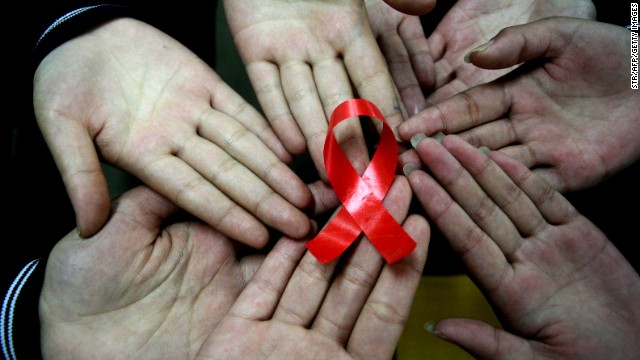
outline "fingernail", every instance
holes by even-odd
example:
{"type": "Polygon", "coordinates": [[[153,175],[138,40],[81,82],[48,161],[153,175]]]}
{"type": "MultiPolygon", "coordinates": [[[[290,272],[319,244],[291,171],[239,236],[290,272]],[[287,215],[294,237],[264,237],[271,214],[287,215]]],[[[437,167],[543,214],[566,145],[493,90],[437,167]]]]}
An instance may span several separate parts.
{"type": "Polygon", "coordinates": [[[436,322],[434,321],[430,322],[429,322],[424,325],[424,329],[431,334],[439,338],[444,339],[445,339],[445,336],[441,333],[435,330],[435,326],[436,322]]]}
{"type": "Polygon", "coordinates": [[[403,141],[400,136],[399,134],[398,127],[396,127],[392,129],[392,131],[397,142],[401,142],[403,141]]]}
{"type": "Polygon", "coordinates": [[[467,63],[471,63],[471,57],[474,53],[478,53],[486,50],[494,41],[494,39],[492,39],[487,42],[473,49],[467,53],[464,57],[464,61],[467,63]]]}
{"type": "Polygon", "coordinates": [[[484,154],[489,154],[491,150],[486,146],[480,146],[479,148],[480,152],[482,152],[484,154]]]}
{"type": "Polygon", "coordinates": [[[424,139],[426,138],[426,135],[423,133],[418,133],[412,137],[410,141],[413,148],[417,148],[418,144],[424,139]]]}
{"type": "Polygon", "coordinates": [[[88,239],[86,238],[82,235],[82,232],[79,226],[76,227],[76,232],[79,239],[84,240],[88,239]]]}
{"type": "Polygon", "coordinates": [[[418,169],[416,165],[410,163],[403,166],[402,170],[405,176],[409,176],[410,173],[418,169]]]}
{"type": "Polygon", "coordinates": [[[432,138],[440,143],[445,136],[446,135],[442,132],[438,132],[432,136],[432,138]]]}

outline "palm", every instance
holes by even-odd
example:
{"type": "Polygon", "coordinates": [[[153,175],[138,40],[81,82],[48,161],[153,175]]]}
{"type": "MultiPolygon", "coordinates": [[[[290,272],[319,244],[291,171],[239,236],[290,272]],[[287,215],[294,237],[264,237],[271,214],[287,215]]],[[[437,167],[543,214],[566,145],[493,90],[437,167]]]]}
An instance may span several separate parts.
{"type": "MultiPolygon", "coordinates": [[[[178,222],[165,226],[176,209],[172,203],[147,188],[137,188],[125,194],[114,205],[113,214],[106,226],[94,237],[82,240],[75,231],[57,244],[50,256],[40,301],[43,353],[48,358],[151,358],[189,359],[194,358],[296,358],[305,354],[352,354],[356,356],[389,358],[402,332],[426,258],[429,235],[428,225],[423,218],[412,216],[406,219],[411,198],[409,185],[404,178],[397,178],[383,203],[418,245],[412,254],[392,265],[386,265],[373,245],[362,238],[341,261],[323,265],[310,253],[306,253],[305,241],[280,238],[265,257],[260,253],[250,254],[210,227],[200,222],[178,222]]],[[[319,204],[330,204],[321,184],[312,186],[319,204]]],[[[321,206],[315,209],[320,214],[328,209],[321,206]]]]}
{"type": "MultiPolygon", "coordinates": [[[[572,191],[582,189],[597,183],[630,164],[638,157],[635,145],[620,150],[620,143],[633,144],[637,131],[630,126],[640,108],[627,88],[624,76],[611,76],[605,79],[584,68],[573,67],[565,58],[536,69],[517,79],[502,82],[512,105],[506,116],[507,120],[498,120],[493,124],[460,134],[474,144],[501,150],[536,170],[559,191],[572,191]],[[486,136],[487,132],[496,130],[492,136],[486,136]],[[509,130],[504,121],[511,121],[509,130]],[[508,136],[506,131],[512,131],[514,135],[508,136]]],[[[612,66],[624,66],[609,58],[602,62],[612,66]]]]}
{"type": "Polygon", "coordinates": [[[509,331],[529,340],[527,345],[533,353],[545,353],[549,344],[553,343],[556,356],[568,358],[608,358],[614,353],[622,354],[634,350],[625,343],[625,338],[614,335],[622,329],[632,334],[636,326],[633,314],[639,310],[633,303],[640,293],[640,279],[618,251],[592,223],[580,216],[572,222],[534,236],[542,240],[527,242],[517,250],[517,259],[512,265],[512,271],[508,271],[501,286],[494,291],[488,289],[488,295],[494,302],[503,321],[509,331]],[[624,314],[611,311],[611,307],[630,311],[624,314]],[[611,263],[618,263],[622,266],[610,267],[611,263]],[[538,339],[546,339],[542,345],[538,339]]]}
{"type": "Polygon", "coordinates": [[[405,179],[397,178],[383,203],[392,215],[419,245],[410,255],[391,265],[385,265],[377,250],[364,238],[357,242],[340,261],[322,265],[309,253],[304,254],[277,247],[288,243],[281,241],[270,254],[229,312],[206,341],[198,355],[202,359],[238,358],[255,359],[271,358],[284,359],[302,359],[311,357],[322,359],[349,359],[353,358],[386,359],[391,358],[409,312],[416,285],[421,276],[427,249],[429,233],[426,221],[416,215],[405,219],[412,194],[405,179]],[[281,261],[272,263],[273,256],[281,261]]]}
{"type": "Polygon", "coordinates": [[[591,1],[587,0],[574,1],[570,0],[562,0],[544,1],[536,0],[518,1],[512,0],[489,1],[458,0],[440,22],[428,39],[429,46],[435,65],[436,82],[433,91],[428,94],[427,101],[432,104],[438,103],[452,96],[473,86],[493,80],[513,69],[483,70],[468,64],[463,61],[465,54],[477,46],[488,41],[504,28],[529,22],[539,19],[552,16],[569,16],[590,19],[595,19],[595,8],[591,1]]]}
{"type": "Polygon", "coordinates": [[[624,28],[582,20],[563,18],[550,18],[519,27],[507,29],[486,52],[477,53],[472,57],[475,63],[487,68],[499,68],[532,60],[517,70],[495,81],[472,88],[424,111],[406,122],[398,131],[406,139],[419,132],[430,134],[440,131],[457,134],[476,146],[485,146],[505,153],[520,161],[540,175],[558,191],[570,191],[583,189],[599,182],[636,161],[640,155],[640,145],[637,141],[640,106],[633,90],[629,89],[627,72],[621,71],[629,65],[626,56],[610,56],[628,52],[628,45],[624,28]],[[594,40],[600,44],[601,52],[590,51],[594,40]],[[592,56],[588,61],[582,56],[588,53],[592,56]]]}
{"type": "Polygon", "coordinates": [[[183,223],[169,226],[160,233],[160,224],[172,210],[172,204],[145,189],[136,189],[119,202],[109,224],[95,237],[84,241],[73,232],[59,243],[50,255],[45,284],[41,297],[41,314],[43,314],[43,351],[55,358],[131,358],[138,354],[144,354],[150,358],[191,358],[199,348],[208,333],[226,313],[256,267],[251,256],[239,261],[231,242],[211,228],[198,223],[183,223]]]}
{"type": "Polygon", "coordinates": [[[503,325],[502,330],[472,319],[447,319],[438,321],[435,330],[481,359],[495,358],[542,359],[608,358],[627,359],[640,351],[637,341],[640,312],[640,277],[622,255],[594,225],[576,211],[568,201],[519,162],[499,152],[491,152],[489,156],[483,154],[475,147],[456,136],[446,136],[440,143],[427,137],[415,147],[421,159],[433,171],[433,177],[422,171],[414,171],[409,174],[411,184],[420,202],[466,265],[470,274],[493,306],[503,325]]]}
{"type": "Polygon", "coordinates": [[[235,317],[226,319],[220,325],[219,331],[226,334],[220,337],[212,337],[207,345],[213,350],[211,354],[207,353],[203,358],[236,358],[253,359],[266,358],[289,359],[305,359],[311,356],[315,359],[353,359],[354,357],[348,354],[344,347],[322,334],[302,327],[274,321],[264,322],[235,317]],[[242,344],[231,342],[232,338],[242,337],[242,344]]]}
{"type": "MultiPolygon", "coordinates": [[[[234,40],[263,110],[274,129],[289,151],[298,154],[308,150],[322,178],[327,180],[322,154],[330,115],[338,104],[356,95],[376,104],[392,125],[397,125],[403,120],[393,83],[385,62],[369,26],[364,4],[358,1],[303,1],[291,2],[279,0],[255,1],[225,1],[225,11],[234,40]]],[[[368,160],[364,139],[359,123],[351,123],[335,131],[339,141],[344,140],[345,151],[354,154],[353,163],[356,169],[363,170],[368,160]]]]}
{"type": "Polygon", "coordinates": [[[240,241],[256,246],[262,246],[267,240],[267,230],[263,223],[295,237],[301,237],[309,230],[308,219],[297,207],[307,206],[310,196],[305,185],[281,160],[291,160],[266,121],[194,54],[173,39],[149,26],[131,19],[124,19],[104,25],[90,33],[68,42],[47,56],[39,68],[35,80],[34,104],[39,124],[58,164],[78,217],[80,228],[92,234],[102,225],[108,212],[108,194],[97,157],[128,172],[195,215],[240,241]],[[97,211],[102,211],[95,223],[83,221],[97,211]],[[265,211],[268,207],[279,208],[276,212],[265,211]]]}

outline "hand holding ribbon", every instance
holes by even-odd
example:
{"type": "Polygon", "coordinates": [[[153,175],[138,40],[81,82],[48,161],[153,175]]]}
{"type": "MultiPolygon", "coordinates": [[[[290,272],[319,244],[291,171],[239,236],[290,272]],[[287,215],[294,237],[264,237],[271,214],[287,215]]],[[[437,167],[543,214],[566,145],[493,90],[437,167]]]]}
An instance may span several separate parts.
{"type": "Polygon", "coordinates": [[[393,133],[385,118],[374,104],[362,99],[351,99],[339,104],[331,116],[323,154],[328,177],[343,207],[339,212],[314,239],[307,244],[309,251],[322,263],[331,262],[346,250],[363,231],[388,263],[393,263],[412,252],[416,244],[382,205],[382,201],[389,189],[394,178],[398,158],[398,146],[393,133]],[[355,116],[367,116],[381,120],[383,125],[379,145],[362,177],[357,173],[340,147],[333,133],[333,129],[341,122],[355,116]]]}

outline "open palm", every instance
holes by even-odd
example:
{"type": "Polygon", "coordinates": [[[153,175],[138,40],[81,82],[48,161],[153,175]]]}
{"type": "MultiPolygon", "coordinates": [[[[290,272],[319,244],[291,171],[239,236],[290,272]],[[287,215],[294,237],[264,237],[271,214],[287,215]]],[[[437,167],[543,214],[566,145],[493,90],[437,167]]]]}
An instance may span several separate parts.
{"type": "MultiPolygon", "coordinates": [[[[40,303],[43,352],[46,358],[80,359],[95,358],[127,359],[136,358],[159,359],[226,359],[230,358],[261,359],[274,358],[297,359],[307,356],[331,358],[350,355],[362,357],[390,358],[402,332],[426,259],[429,236],[429,225],[419,215],[406,218],[412,193],[406,179],[398,176],[383,203],[418,244],[413,253],[393,265],[386,265],[374,246],[365,238],[360,239],[342,260],[324,265],[305,249],[306,242],[283,237],[265,254],[247,250],[204,223],[172,217],[177,209],[171,202],[145,187],[133,189],[114,202],[112,214],[106,226],[93,237],[84,240],[74,231],[58,243],[49,257],[40,303]]],[[[319,204],[331,203],[331,199],[322,199],[322,183],[310,186],[319,204]]],[[[319,207],[315,211],[322,212],[330,209],[319,207]]]]}
{"type": "Polygon", "coordinates": [[[212,69],[188,49],[169,36],[146,24],[133,19],[119,19],[107,23],[62,45],[49,54],[38,67],[34,82],[34,106],[37,120],[61,173],[75,210],[82,236],[91,236],[105,223],[109,210],[109,194],[100,165],[101,160],[122,169],[227,235],[253,246],[263,246],[268,238],[268,226],[294,237],[303,237],[310,229],[309,220],[300,209],[309,205],[311,196],[306,186],[287,165],[292,159],[262,116],[222,81],[212,69]]]}
{"type": "Polygon", "coordinates": [[[427,90],[427,103],[436,104],[452,96],[473,86],[493,80],[511,70],[510,68],[499,70],[487,70],[478,68],[464,62],[465,55],[474,48],[488,41],[504,28],[529,22],[551,16],[564,16],[591,19],[595,19],[595,7],[590,0],[554,0],[550,1],[542,0],[458,0],[439,23],[435,30],[428,37],[428,44],[435,68],[433,72],[436,76],[433,88],[427,90]]]}
{"type": "MultiPolygon", "coordinates": [[[[287,149],[295,155],[308,151],[322,179],[327,180],[322,154],[330,116],[336,106],[346,100],[355,97],[364,98],[374,103],[394,128],[404,120],[392,78],[371,30],[363,1],[346,0],[336,1],[303,1],[265,0],[238,1],[228,0],[223,3],[231,32],[261,106],[267,118],[287,149]]],[[[347,152],[353,154],[352,164],[358,170],[364,170],[368,159],[364,137],[359,123],[352,122],[336,129],[336,136],[347,152]]]]}
{"type": "Polygon", "coordinates": [[[636,161],[640,156],[640,144],[637,140],[640,135],[640,103],[634,90],[629,87],[629,35],[624,28],[592,21],[569,18],[550,18],[525,25],[509,28],[499,34],[487,50],[473,54],[471,58],[474,64],[484,68],[503,68],[530,61],[514,72],[487,84],[477,86],[423,111],[403,124],[399,129],[400,135],[407,140],[417,133],[433,134],[439,131],[457,134],[476,146],[483,145],[511,156],[527,165],[559,191],[571,191],[585,188],[601,181],[636,161]],[[592,51],[595,43],[599,51],[592,51]]]}
{"type": "Polygon", "coordinates": [[[420,170],[409,173],[410,182],[420,202],[466,265],[471,275],[492,305],[504,328],[498,329],[477,320],[457,318],[444,319],[435,324],[434,331],[445,339],[461,346],[479,359],[633,359],[640,355],[640,346],[637,341],[640,331],[640,277],[624,257],[596,226],[576,211],[568,201],[522,164],[499,152],[492,152],[488,156],[456,136],[447,136],[439,143],[433,139],[421,140],[416,150],[433,175],[420,170]]]}

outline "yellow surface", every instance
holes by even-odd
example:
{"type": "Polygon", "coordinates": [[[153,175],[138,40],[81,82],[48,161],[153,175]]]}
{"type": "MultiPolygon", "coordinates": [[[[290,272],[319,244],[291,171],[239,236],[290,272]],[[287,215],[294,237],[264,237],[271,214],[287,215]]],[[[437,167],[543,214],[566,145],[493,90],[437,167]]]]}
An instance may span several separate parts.
{"type": "Polygon", "coordinates": [[[427,275],[422,278],[415,298],[411,314],[397,348],[396,359],[401,360],[427,359],[440,360],[470,360],[475,359],[459,347],[440,339],[427,332],[423,327],[427,323],[449,317],[460,317],[478,319],[499,327],[500,325],[493,311],[482,294],[471,280],[465,275],[457,275],[435,276],[427,275]]]}

